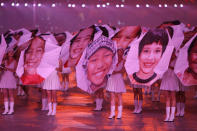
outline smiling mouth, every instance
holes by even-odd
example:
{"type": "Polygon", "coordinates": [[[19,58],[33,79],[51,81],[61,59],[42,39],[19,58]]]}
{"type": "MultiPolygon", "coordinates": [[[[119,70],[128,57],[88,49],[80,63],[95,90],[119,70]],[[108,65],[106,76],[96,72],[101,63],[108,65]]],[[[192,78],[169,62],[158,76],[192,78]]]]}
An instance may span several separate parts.
{"type": "Polygon", "coordinates": [[[82,48],[78,48],[73,50],[74,53],[78,53],[81,52],[82,48]]]}
{"type": "Polygon", "coordinates": [[[143,64],[145,68],[152,68],[154,65],[154,63],[145,63],[143,64]]]}
{"type": "Polygon", "coordinates": [[[106,70],[107,69],[104,69],[102,70],[95,73],[94,72],[94,76],[98,77],[102,77],[104,74],[106,70]]]}

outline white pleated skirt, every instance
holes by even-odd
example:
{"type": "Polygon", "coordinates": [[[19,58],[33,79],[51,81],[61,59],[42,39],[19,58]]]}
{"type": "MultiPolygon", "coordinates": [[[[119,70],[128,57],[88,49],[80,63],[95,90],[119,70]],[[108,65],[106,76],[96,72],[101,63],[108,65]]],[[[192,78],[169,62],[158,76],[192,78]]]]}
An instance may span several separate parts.
{"type": "Polygon", "coordinates": [[[0,78],[0,88],[12,89],[16,89],[17,87],[16,77],[15,77],[13,72],[8,71],[4,71],[6,72],[3,72],[0,78]]]}
{"type": "Polygon", "coordinates": [[[109,77],[107,85],[106,90],[110,92],[121,93],[125,93],[126,91],[126,90],[123,78],[121,73],[116,73],[118,74],[114,74],[109,77]]]}
{"type": "Polygon", "coordinates": [[[173,91],[179,91],[179,80],[177,76],[176,75],[173,70],[169,69],[164,73],[162,80],[160,88],[160,90],[173,91]]]}
{"type": "Polygon", "coordinates": [[[43,89],[50,90],[60,90],[60,82],[59,78],[57,74],[57,71],[53,71],[45,80],[43,85],[43,89]]]}

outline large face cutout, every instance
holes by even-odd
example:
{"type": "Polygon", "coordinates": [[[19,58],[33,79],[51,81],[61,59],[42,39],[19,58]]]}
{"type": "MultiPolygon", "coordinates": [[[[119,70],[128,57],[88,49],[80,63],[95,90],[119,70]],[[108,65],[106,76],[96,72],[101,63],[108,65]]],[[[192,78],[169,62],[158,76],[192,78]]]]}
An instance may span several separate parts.
{"type": "Polygon", "coordinates": [[[128,46],[133,40],[134,39],[135,39],[137,33],[140,29],[140,27],[136,26],[126,26],[128,27],[124,27],[120,29],[120,31],[111,39],[117,43],[117,48],[120,49],[126,49],[128,46]]]}
{"type": "Polygon", "coordinates": [[[193,72],[197,74],[197,42],[196,42],[191,50],[188,55],[189,68],[193,71],[191,72],[193,72]]]}
{"type": "Polygon", "coordinates": [[[42,38],[36,37],[32,40],[30,47],[25,51],[25,59],[24,64],[25,62],[24,68],[25,66],[25,71],[28,71],[29,74],[34,74],[34,73],[36,69],[39,65],[43,56],[44,52],[45,43],[44,40],[40,39],[42,38]]]}
{"type": "Polygon", "coordinates": [[[87,45],[91,42],[91,38],[93,31],[93,29],[92,28],[89,28],[85,29],[79,33],[79,34],[75,39],[72,44],[70,48],[70,58],[72,59],[76,59],[80,57],[84,50],[87,45]]]}
{"type": "Polygon", "coordinates": [[[146,45],[143,47],[142,51],[139,56],[139,62],[140,70],[139,72],[143,74],[149,74],[147,73],[153,74],[155,66],[158,64],[160,59],[161,59],[162,53],[162,45],[154,42],[154,43],[146,45]]]}
{"type": "Polygon", "coordinates": [[[110,67],[111,67],[113,58],[113,54],[111,50],[105,48],[101,48],[97,50],[96,53],[93,54],[89,59],[87,65],[87,71],[88,79],[95,85],[99,85],[103,83],[101,82],[103,82],[106,75],[109,71],[110,67]]]}

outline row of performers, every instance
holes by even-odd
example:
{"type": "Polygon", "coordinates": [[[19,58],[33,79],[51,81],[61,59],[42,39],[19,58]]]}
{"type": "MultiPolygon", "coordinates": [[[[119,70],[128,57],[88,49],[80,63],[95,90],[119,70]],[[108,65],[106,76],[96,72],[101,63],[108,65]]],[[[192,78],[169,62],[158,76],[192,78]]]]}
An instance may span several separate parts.
{"type": "MultiPolygon", "coordinates": [[[[97,106],[96,109],[100,111],[103,99],[102,91],[104,88],[111,93],[111,113],[109,118],[113,118],[115,115],[115,94],[118,94],[119,103],[118,110],[119,112],[117,118],[121,118],[122,114],[122,93],[126,92],[125,85],[121,74],[126,71],[132,86],[136,89],[139,94],[141,88],[150,86],[157,80],[162,78],[161,89],[169,91],[165,94],[169,97],[174,98],[174,92],[179,90],[179,85],[188,86],[193,86],[197,85],[197,43],[196,28],[189,29],[182,23],[178,21],[168,21],[170,22],[165,22],[156,28],[152,29],[138,26],[129,26],[118,29],[107,25],[99,26],[95,25],[82,29],[76,33],[72,34],[67,33],[53,34],[50,33],[42,34],[36,31],[31,32],[24,29],[15,31],[11,31],[3,35],[1,39],[1,45],[6,50],[1,50],[2,58],[2,62],[1,66],[2,72],[0,83],[0,88],[4,88],[4,97],[5,110],[3,114],[13,114],[13,97],[8,104],[8,98],[9,90],[6,89],[16,88],[16,82],[13,74],[16,68],[16,75],[19,77],[21,85],[34,85],[43,83],[43,89],[47,91],[49,103],[48,104],[49,110],[48,115],[55,114],[56,112],[56,93],[54,93],[60,86],[60,76],[66,76],[73,71],[76,71],[76,75],[77,87],[91,94],[95,94],[97,106]],[[8,111],[8,105],[10,105],[10,111],[8,111]]],[[[166,117],[165,121],[173,121],[174,119],[175,106],[176,102],[172,101],[172,105],[167,98],[166,111],[166,117]]],[[[140,98],[135,102],[136,108],[134,112],[140,113],[142,102],[140,98]]]]}

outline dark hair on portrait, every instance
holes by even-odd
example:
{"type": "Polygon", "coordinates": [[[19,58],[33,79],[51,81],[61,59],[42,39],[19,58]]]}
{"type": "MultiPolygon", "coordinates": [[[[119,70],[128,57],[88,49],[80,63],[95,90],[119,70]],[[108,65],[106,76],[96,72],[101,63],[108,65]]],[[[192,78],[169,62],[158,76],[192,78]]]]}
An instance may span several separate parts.
{"type": "MultiPolygon", "coordinates": [[[[135,38],[139,38],[142,32],[141,26],[140,28],[139,26],[140,29],[136,32],[135,33],[135,38]]],[[[111,39],[116,38],[114,37],[118,37],[117,36],[121,30],[117,32],[111,39]]]]}
{"type": "Polygon", "coordinates": [[[39,30],[37,29],[33,29],[29,31],[33,33],[32,34],[31,37],[35,37],[39,30]]]}
{"type": "Polygon", "coordinates": [[[9,44],[12,40],[12,38],[13,34],[9,34],[5,39],[6,42],[9,46],[9,44]]]}
{"type": "Polygon", "coordinates": [[[105,35],[103,36],[109,37],[109,33],[107,29],[105,27],[99,26],[99,27],[102,31],[102,35],[105,35]]]}
{"type": "Polygon", "coordinates": [[[174,31],[172,27],[168,26],[167,29],[169,34],[172,39],[174,32],[174,31]]]}
{"type": "Polygon", "coordinates": [[[95,39],[94,38],[94,34],[97,32],[96,27],[97,26],[93,25],[87,28],[81,29],[70,41],[70,45],[72,45],[77,37],[78,37],[79,34],[86,29],[90,28],[93,29],[93,33],[91,35],[91,40],[95,39]]]}
{"type": "Polygon", "coordinates": [[[188,49],[188,57],[190,53],[195,44],[197,44],[197,35],[193,40],[188,49]]]}
{"type": "Polygon", "coordinates": [[[141,53],[143,48],[144,48],[145,45],[149,45],[155,42],[156,43],[161,44],[162,46],[162,55],[165,50],[168,43],[168,35],[164,29],[160,29],[156,28],[152,30],[149,30],[142,39],[139,44],[139,48],[138,55],[139,57],[141,53]]]}
{"type": "Polygon", "coordinates": [[[66,33],[55,33],[54,36],[64,35],[62,36],[66,37],[66,33]]]}
{"type": "Polygon", "coordinates": [[[21,31],[16,33],[18,34],[16,35],[18,35],[22,36],[23,34],[23,32],[21,31]]]}
{"type": "Polygon", "coordinates": [[[182,23],[178,20],[173,20],[175,21],[165,21],[161,24],[169,24],[178,25],[182,23]]]}

